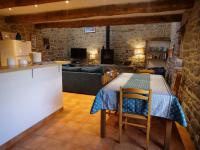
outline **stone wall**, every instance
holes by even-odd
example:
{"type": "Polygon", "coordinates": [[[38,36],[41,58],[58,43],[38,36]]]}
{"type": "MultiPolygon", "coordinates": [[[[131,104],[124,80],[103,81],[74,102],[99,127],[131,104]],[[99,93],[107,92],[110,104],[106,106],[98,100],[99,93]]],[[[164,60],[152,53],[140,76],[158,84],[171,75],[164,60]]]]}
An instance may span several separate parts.
{"type": "Polygon", "coordinates": [[[20,34],[22,38],[22,40],[30,41],[31,39],[31,34],[34,34],[35,30],[34,25],[28,24],[23,24],[25,25],[19,24],[21,25],[15,24],[9,24],[10,32],[19,33],[20,33],[20,34]]]}
{"type": "Polygon", "coordinates": [[[62,60],[66,58],[68,58],[67,49],[68,51],[68,30],[66,29],[43,29],[41,30],[36,30],[36,51],[41,52],[42,52],[43,60],[47,61],[48,60],[62,60]],[[48,48],[46,48],[45,49],[43,39],[45,38],[49,40],[50,47],[48,48]]]}
{"type": "Polygon", "coordinates": [[[86,33],[84,32],[84,28],[70,28],[66,29],[66,28],[45,29],[38,30],[36,31],[37,37],[37,51],[41,51],[43,54],[45,60],[49,59],[52,60],[61,60],[70,58],[70,52],[71,48],[87,48],[88,52],[88,57],[90,52],[95,51],[97,54],[97,58],[99,62],[99,60],[100,50],[105,43],[105,36],[104,38],[105,32],[105,27],[96,27],[96,29],[95,33],[86,33]],[[49,49],[46,49],[43,44],[43,39],[45,38],[49,39],[50,47],[49,49]]]}
{"type": "MultiPolygon", "coordinates": [[[[87,48],[89,57],[91,53],[96,53],[96,63],[100,62],[100,51],[103,45],[105,47],[105,39],[106,41],[105,34],[106,34],[105,27],[96,27],[96,33],[85,33],[83,28],[60,28],[50,29],[52,28],[44,29],[40,29],[36,30],[33,25],[17,25],[13,24],[9,25],[5,24],[3,20],[0,23],[0,28],[6,30],[5,27],[7,27],[9,31],[13,32],[17,32],[21,34],[23,40],[31,40],[31,34],[36,34],[36,49],[32,50],[42,52],[44,60],[62,60],[70,58],[70,48],[76,47],[87,48]],[[43,40],[44,38],[48,39],[51,47],[47,50],[44,46],[43,40]]],[[[138,56],[134,56],[134,49],[140,47],[145,47],[146,43],[144,42],[148,39],[160,37],[170,37],[171,27],[171,23],[159,23],[161,24],[130,25],[112,26],[110,34],[110,47],[115,51],[114,59],[114,63],[119,64],[126,60],[130,60],[134,66],[141,67],[145,66],[145,59],[144,55],[138,56]]]]}
{"type": "Polygon", "coordinates": [[[171,32],[170,37],[171,41],[170,48],[174,48],[174,54],[177,58],[179,56],[180,52],[180,35],[179,31],[181,26],[181,23],[179,22],[175,22],[171,23],[171,32]]]}
{"type": "Polygon", "coordinates": [[[198,150],[199,148],[200,150],[200,1],[196,1],[195,6],[190,11],[186,12],[183,16],[183,20],[182,25],[185,25],[185,32],[184,29],[181,35],[182,35],[182,42],[180,54],[181,58],[183,58],[184,62],[183,71],[183,76],[182,80],[179,94],[181,98],[183,107],[187,116],[188,126],[188,131],[189,131],[194,142],[198,150]]]}
{"type": "Polygon", "coordinates": [[[0,32],[3,31],[7,32],[11,30],[10,29],[9,25],[5,23],[4,17],[1,17],[0,15],[0,32]]]}
{"type": "MultiPolygon", "coordinates": [[[[70,49],[74,47],[87,48],[88,52],[88,56],[94,52],[98,55],[96,56],[98,63],[100,60],[100,51],[103,45],[104,47],[106,42],[105,33],[106,35],[105,27],[96,27],[96,33],[85,33],[83,28],[73,28],[67,29],[63,28],[53,29],[47,29],[37,30],[37,49],[43,52],[44,58],[52,60],[59,59],[65,59],[70,57],[70,49]],[[43,38],[48,38],[50,42],[50,49],[46,50],[43,45],[43,38]]],[[[111,26],[110,47],[116,52],[114,57],[115,63],[119,63],[123,61],[128,59],[132,61],[133,65],[140,66],[144,66],[144,56],[140,57],[134,57],[134,48],[143,45],[141,46],[145,47],[145,40],[147,39],[159,37],[170,37],[170,31],[171,23],[162,23],[164,24],[159,24],[137,25],[115,26],[111,26]]]]}
{"type": "Polygon", "coordinates": [[[100,61],[100,52],[103,46],[105,46],[106,36],[105,37],[106,32],[105,27],[96,27],[95,30],[97,30],[93,33],[85,33],[84,28],[74,28],[68,29],[69,31],[68,52],[68,56],[70,56],[70,49],[76,47],[74,48],[78,47],[83,48],[87,48],[88,56],[88,61],[90,58],[90,54],[93,54],[93,52],[96,56],[96,63],[99,63],[100,61]]]}
{"type": "Polygon", "coordinates": [[[7,32],[20,33],[22,37],[22,40],[30,40],[31,38],[30,39],[31,33],[32,35],[35,31],[34,26],[32,25],[27,25],[29,24],[23,25],[11,24],[7,24],[5,21],[4,17],[1,17],[0,15],[0,32],[3,31],[3,32],[7,32]]]}
{"type": "Polygon", "coordinates": [[[145,48],[146,46],[146,40],[154,38],[166,37],[170,37],[171,28],[171,24],[169,23],[161,23],[159,24],[149,24],[129,25],[115,26],[111,27],[111,46],[115,51],[115,58],[114,58],[116,63],[122,62],[124,60],[131,60],[133,65],[141,67],[145,65],[145,57],[139,56],[133,56],[134,54],[134,49],[137,48],[145,48]]]}

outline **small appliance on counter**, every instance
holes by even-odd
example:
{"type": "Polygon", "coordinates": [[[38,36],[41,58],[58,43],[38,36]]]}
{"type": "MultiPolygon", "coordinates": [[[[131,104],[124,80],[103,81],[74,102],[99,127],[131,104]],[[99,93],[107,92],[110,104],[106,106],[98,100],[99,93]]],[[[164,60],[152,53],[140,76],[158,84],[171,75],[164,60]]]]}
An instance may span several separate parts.
{"type": "Polygon", "coordinates": [[[40,64],[42,61],[42,54],[39,52],[32,52],[31,54],[30,52],[31,59],[33,64],[40,64]]]}

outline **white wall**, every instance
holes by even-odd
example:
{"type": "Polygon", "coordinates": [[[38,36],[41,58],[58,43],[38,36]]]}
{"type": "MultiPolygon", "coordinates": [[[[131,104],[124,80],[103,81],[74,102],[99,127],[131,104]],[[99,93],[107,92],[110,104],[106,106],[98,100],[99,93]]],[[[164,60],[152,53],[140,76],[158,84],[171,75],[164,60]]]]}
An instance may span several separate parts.
{"type": "Polygon", "coordinates": [[[11,139],[24,131],[48,116],[62,107],[62,75],[61,66],[56,65],[52,66],[41,68],[32,69],[14,72],[6,73],[0,73],[0,145],[4,144],[11,139]]]}

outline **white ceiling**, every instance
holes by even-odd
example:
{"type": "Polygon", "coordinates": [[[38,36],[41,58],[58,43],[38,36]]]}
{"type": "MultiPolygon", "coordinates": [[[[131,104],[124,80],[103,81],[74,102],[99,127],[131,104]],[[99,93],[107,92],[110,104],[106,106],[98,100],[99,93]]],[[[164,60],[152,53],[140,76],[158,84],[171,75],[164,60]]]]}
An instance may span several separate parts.
{"type": "Polygon", "coordinates": [[[12,9],[10,12],[8,8],[4,9],[0,9],[0,15],[3,16],[17,15],[28,14],[39,13],[52,11],[63,10],[68,10],[75,9],[92,7],[105,5],[116,4],[134,3],[143,2],[147,2],[154,1],[156,0],[72,0],[67,4],[66,5],[65,0],[64,0],[60,2],[41,4],[37,6],[39,7],[34,7],[34,5],[29,6],[17,7],[12,8],[12,9]]]}

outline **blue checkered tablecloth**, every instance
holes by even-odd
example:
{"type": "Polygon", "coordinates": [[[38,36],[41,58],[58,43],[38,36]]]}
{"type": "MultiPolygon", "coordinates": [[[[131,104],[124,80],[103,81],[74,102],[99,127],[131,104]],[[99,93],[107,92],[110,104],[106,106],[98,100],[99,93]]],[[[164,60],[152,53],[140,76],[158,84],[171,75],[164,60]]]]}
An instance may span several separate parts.
{"type": "MultiPolygon", "coordinates": [[[[91,114],[93,114],[99,111],[100,110],[117,110],[118,108],[119,91],[120,87],[129,88],[152,89],[153,93],[152,94],[152,102],[151,115],[176,121],[183,126],[187,127],[187,124],[184,113],[180,104],[177,98],[171,92],[163,77],[161,76],[155,75],[151,75],[123,73],[124,74],[121,74],[115,79],[106,86],[101,89],[97,94],[93,103],[91,110],[91,114]]],[[[147,103],[144,101],[132,100],[128,99],[124,101],[123,102],[123,112],[126,112],[146,115],[147,113],[147,103]]]]}

